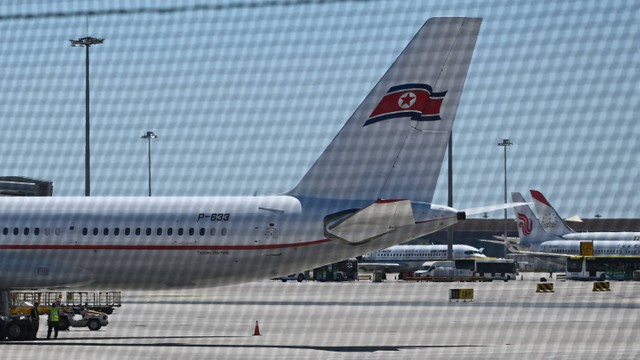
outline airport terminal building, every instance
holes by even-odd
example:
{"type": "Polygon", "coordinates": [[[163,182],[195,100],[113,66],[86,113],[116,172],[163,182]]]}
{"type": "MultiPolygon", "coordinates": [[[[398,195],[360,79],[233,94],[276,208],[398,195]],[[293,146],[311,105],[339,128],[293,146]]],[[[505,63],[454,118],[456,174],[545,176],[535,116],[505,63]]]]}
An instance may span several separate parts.
{"type": "Polygon", "coordinates": [[[0,196],[52,196],[53,192],[53,182],[51,181],[31,178],[18,176],[0,176],[0,196]]]}

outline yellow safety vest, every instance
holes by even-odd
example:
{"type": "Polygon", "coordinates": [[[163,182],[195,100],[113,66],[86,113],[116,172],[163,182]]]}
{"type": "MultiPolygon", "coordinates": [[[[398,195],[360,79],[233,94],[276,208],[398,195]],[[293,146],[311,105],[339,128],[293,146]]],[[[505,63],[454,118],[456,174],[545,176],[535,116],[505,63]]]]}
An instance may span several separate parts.
{"type": "Polygon", "coordinates": [[[52,322],[58,322],[59,320],[59,313],[57,308],[50,308],[49,313],[49,321],[52,322]]]}

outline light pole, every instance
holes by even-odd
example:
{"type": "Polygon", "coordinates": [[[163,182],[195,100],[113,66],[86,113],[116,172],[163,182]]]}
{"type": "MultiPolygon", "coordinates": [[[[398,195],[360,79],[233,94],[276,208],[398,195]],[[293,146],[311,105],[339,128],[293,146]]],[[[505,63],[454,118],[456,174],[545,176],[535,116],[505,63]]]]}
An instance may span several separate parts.
{"type": "Polygon", "coordinates": [[[90,63],[89,48],[93,45],[102,44],[105,39],[96,38],[86,36],[88,37],[81,38],[74,40],[70,40],[72,47],[80,46],[81,47],[85,47],[86,51],[86,63],[85,80],[86,84],[85,95],[85,196],[90,196],[90,88],[89,75],[90,63]]]}
{"type": "MultiPolygon", "coordinates": [[[[448,148],[448,200],[447,204],[451,209],[453,206],[453,149],[453,143],[452,130],[450,133],[448,148]]],[[[447,260],[453,260],[453,242],[454,240],[453,227],[449,227],[447,230],[447,260]]]]}
{"type": "Polygon", "coordinates": [[[151,183],[151,140],[157,138],[157,135],[152,131],[148,131],[140,137],[143,139],[147,139],[148,141],[148,196],[150,197],[152,196],[151,183]]]}
{"type": "MultiPolygon", "coordinates": [[[[508,139],[503,139],[502,142],[496,145],[504,147],[504,199],[505,205],[507,202],[507,147],[514,144],[508,139]]],[[[507,241],[507,209],[504,209],[504,233],[505,241],[507,241]]]]}

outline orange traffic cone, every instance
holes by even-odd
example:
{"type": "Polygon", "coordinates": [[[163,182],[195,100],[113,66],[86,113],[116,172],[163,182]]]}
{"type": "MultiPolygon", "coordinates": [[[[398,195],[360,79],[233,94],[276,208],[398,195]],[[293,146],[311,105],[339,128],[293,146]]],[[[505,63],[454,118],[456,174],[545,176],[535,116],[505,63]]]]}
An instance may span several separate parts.
{"type": "Polygon", "coordinates": [[[256,322],[253,336],[261,336],[261,335],[258,322],[257,320],[256,322]]]}

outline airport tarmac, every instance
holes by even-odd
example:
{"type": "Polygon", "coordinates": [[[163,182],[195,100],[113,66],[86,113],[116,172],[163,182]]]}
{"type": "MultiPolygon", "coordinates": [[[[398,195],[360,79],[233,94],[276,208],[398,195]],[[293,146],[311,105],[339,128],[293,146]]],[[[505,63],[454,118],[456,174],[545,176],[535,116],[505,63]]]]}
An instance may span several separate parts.
{"type": "MultiPolygon", "coordinates": [[[[524,280],[484,283],[415,283],[390,280],[383,283],[360,282],[334,283],[264,281],[241,285],[210,289],[146,292],[123,292],[123,306],[110,315],[110,324],[96,332],[76,328],[60,333],[59,339],[1,343],[2,352],[18,359],[214,359],[389,359],[635,359],[640,358],[638,331],[640,327],[640,282],[611,282],[611,292],[592,292],[592,282],[553,281],[555,293],[535,293],[539,278],[549,274],[524,274],[524,280]],[[449,302],[449,289],[474,288],[474,300],[470,302],[449,302]],[[255,321],[259,321],[260,336],[254,336],[255,321]]],[[[46,337],[46,322],[43,317],[38,337],[46,337]]]]}

